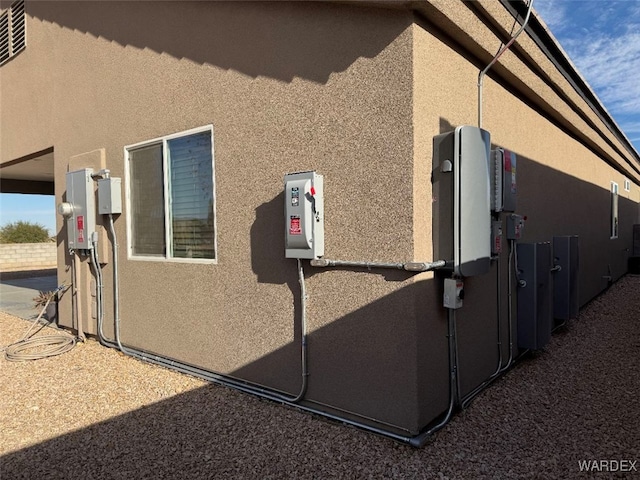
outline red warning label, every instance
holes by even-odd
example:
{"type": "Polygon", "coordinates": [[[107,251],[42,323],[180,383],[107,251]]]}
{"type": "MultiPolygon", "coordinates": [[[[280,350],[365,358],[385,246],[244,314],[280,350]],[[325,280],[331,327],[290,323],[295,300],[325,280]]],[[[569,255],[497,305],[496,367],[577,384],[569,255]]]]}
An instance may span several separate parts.
{"type": "Polygon", "coordinates": [[[77,216],[76,223],[77,223],[78,241],[80,243],[84,243],[84,216],[77,216]]]}
{"type": "Polygon", "coordinates": [[[302,235],[300,220],[300,216],[292,216],[290,217],[290,221],[289,234],[292,235],[302,235]]]}

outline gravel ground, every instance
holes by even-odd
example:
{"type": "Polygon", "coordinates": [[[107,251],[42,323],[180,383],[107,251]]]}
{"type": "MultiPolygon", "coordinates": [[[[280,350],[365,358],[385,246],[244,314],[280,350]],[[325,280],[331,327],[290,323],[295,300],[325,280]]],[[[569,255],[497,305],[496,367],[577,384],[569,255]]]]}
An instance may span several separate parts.
{"type": "MultiPolygon", "coordinates": [[[[640,277],[627,276],[590,304],[565,329],[558,331],[545,351],[525,360],[480,396],[421,450],[282,406],[135,360],[91,341],[59,357],[32,362],[12,363],[0,358],[0,479],[185,479],[208,478],[458,478],[470,479],[545,478],[640,478],[640,277]],[[638,462],[621,464],[638,471],[580,473],[579,460],[610,460],[638,462]]],[[[5,314],[0,314],[0,345],[5,345],[20,338],[30,323],[5,314]]]]}

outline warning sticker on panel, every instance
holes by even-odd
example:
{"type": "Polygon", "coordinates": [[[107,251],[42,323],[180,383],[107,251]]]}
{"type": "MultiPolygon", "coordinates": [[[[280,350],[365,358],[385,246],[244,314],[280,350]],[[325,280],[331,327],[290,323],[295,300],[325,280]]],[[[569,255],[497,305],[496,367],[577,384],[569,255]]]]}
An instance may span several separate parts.
{"type": "Polygon", "coordinates": [[[301,227],[300,218],[299,216],[292,216],[290,217],[290,221],[289,234],[292,235],[302,235],[301,227]]]}

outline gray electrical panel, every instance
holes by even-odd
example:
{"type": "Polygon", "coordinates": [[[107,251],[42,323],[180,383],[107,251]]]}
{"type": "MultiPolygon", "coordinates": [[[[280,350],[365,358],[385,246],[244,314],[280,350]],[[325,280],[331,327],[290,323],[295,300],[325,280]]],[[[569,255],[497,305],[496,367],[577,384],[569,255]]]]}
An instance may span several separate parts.
{"type": "Polygon", "coordinates": [[[508,214],[507,217],[507,221],[506,223],[507,227],[506,232],[506,236],[508,240],[518,240],[521,238],[524,228],[524,224],[525,220],[523,216],[516,214],[508,214]]]}
{"type": "Polygon", "coordinates": [[[444,260],[451,264],[455,275],[462,276],[473,276],[487,273],[490,269],[491,243],[490,186],[489,172],[490,132],[471,126],[461,126],[450,132],[434,137],[433,180],[433,196],[434,200],[433,219],[434,258],[444,260]]]}
{"type": "Polygon", "coordinates": [[[107,214],[122,214],[121,186],[121,179],[116,177],[111,177],[98,180],[98,213],[102,215],[107,214]]]}
{"type": "Polygon", "coordinates": [[[313,171],[285,174],[285,258],[316,259],[324,255],[324,207],[323,176],[313,171]]]}
{"type": "Polygon", "coordinates": [[[491,170],[491,207],[492,211],[497,212],[503,211],[512,212],[516,210],[517,189],[516,176],[516,153],[500,148],[491,152],[491,160],[490,164],[491,170]]]}
{"type": "Polygon", "coordinates": [[[491,224],[491,253],[495,255],[502,253],[503,241],[503,236],[502,221],[498,221],[494,220],[491,224]]]}
{"type": "Polygon", "coordinates": [[[578,244],[578,236],[557,236],[553,238],[553,257],[554,269],[553,280],[554,302],[553,306],[554,318],[560,320],[565,320],[577,318],[579,308],[578,285],[579,253],[578,244]]]}
{"type": "Polygon", "coordinates": [[[444,283],[443,306],[450,309],[457,309],[463,307],[464,289],[464,285],[462,279],[449,278],[445,278],[444,283]]]}
{"type": "Polygon", "coordinates": [[[553,322],[551,272],[552,263],[551,258],[551,245],[549,241],[540,243],[519,243],[516,250],[518,271],[517,310],[517,335],[519,348],[537,350],[544,348],[550,340],[553,322]]]}
{"type": "Polygon", "coordinates": [[[91,236],[96,230],[96,217],[94,183],[92,177],[93,169],[84,169],[66,173],[66,203],[69,211],[65,211],[68,236],[68,247],[71,249],[92,249],[91,236]]]}

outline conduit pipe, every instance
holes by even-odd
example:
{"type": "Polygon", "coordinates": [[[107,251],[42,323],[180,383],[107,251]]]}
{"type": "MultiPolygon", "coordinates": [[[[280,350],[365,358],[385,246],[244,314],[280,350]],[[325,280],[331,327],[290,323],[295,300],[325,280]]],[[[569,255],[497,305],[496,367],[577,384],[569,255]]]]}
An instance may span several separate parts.
{"type": "Polygon", "coordinates": [[[442,420],[434,426],[414,437],[404,440],[412,446],[419,448],[423,447],[432,435],[444,427],[451,419],[455,405],[459,396],[458,378],[457,371],[457,342],[455,334],[456,330],[455,325],[455,310],[449,308],[448,313],[448,335],[449,369],[449,403],[448,408],[442,420]]]}
{"type": "MultiPolygon", "coordinates": [[[[115,344],[124,353],[138,359],[155,363],[187,373],[194,374],[213,382],[223,384],[276,401],[292,404],[296,404],[302,400],[306,394],[308,383],[308,371],[306,305],[307,297],[302,262],[298,258],[298,265],[299,281],[301,289],[301,365],[302,377],[301,388],[298,394],[292,397],[281,393],[257,387],[220,375],[204,371],[180,362],[170,360],[138,350],[126,347],[121,343],[120,326],[119,300],[118,253],[118,244],[112,215],[109,213],[109,230],[112,237],[114,293],[115,344]]],[[[107,343],[111,343],[104,336],[99,328],[101,340],[107,343]]]]}
{"type": "Polygon", "coordinates": [[[482,117],[483,111],[482,107],[483,95],[483,83],[484,77],[488,71],[497,61],[504,52],[508,50],[518,37],[524,30],[529,20],[533,4],[533,0],[530,0],[526,16],[523,23],[520,28],[510,40],[498,52],[491,61],[478,75],[478,127],[482,129],[482,117]]]}
{"type": "Polygon", "coordinates": [[[78,261],[76,257],[76,253],[75,249],[70,251],[72,258],[72,282],[73,286],[72,295],[72,307],[75,313],[76,317],[76,325],[78,337],[82,342],[86,342],[86,337],[83,331],[82,324],[82,316],[79,311],[78,306],[78,288],[77,284],[79,276],[78,267],[78,261]]]}
{"type": "Polygon", "coordinates": [[[414,272],[425,272],[445,267],[447,263],[443,260],[439,260],[434,262],[418,262],[396,263],[371,262],[365,261],[356,261],[334,260],[322,258],[320,259],[315,259],[310,261],[311,266],[316,267],[344,267],[377,268],[393,269],[404,270],[414,272]]]}
{"type": "Polygon", "coordinates": [[[496,268],[497,272],[496,276],[497,282],[497,336],[498,358],[496,369],[485,381],[465,396],[462,399],[461,408],[464,409],[468,408],[473,399],[488,386],[492,383],[492,382],[501,372],[503,367],[502,362],[502,350],[501,311],[501,267],[500,256],[498,255],[496,259],[496,268]]]}
{"type": "MultiPolygon", "coordinates": [[[[307,387],[307,344],[306,321],[306,292],[302,262],[298,260],[302,308],[302,343],[303,381],[300,393],[295,397],[288,396],[278,392],[242,381],[225,375],[214,373],[197,367],[132,348],[124,347],[120,338],[119,292],[118,261],[117,262],[118,247],[112,215],[109,215],[109,230],[112,237],[114,293],[114,300],[115,342],[111,342],[104,337],[103,333],[99,329],[99,336],[106,345],[119,348],[122,352],[140,360],[152,363],[184,373],[202,378],[212,383],[234,389],[249,394],[272,401],[281,402],[305,412],[311,413],[382,436],[417,447],[422,447],[432,435],[446,425],[451,418],[455,404],[456,393],[455,334],[454,321],[454,313],[450,310],[448,316],[448,338],[450,375],[449,384],[450,394],[449,405],[444,417],[437,425],[416,436],[401,435],[390,431],[330,413],[299,403],[304,397],[307,387]]],[[[434,269],[444,267],[445,261],[431,263],[434,269]]]]}

